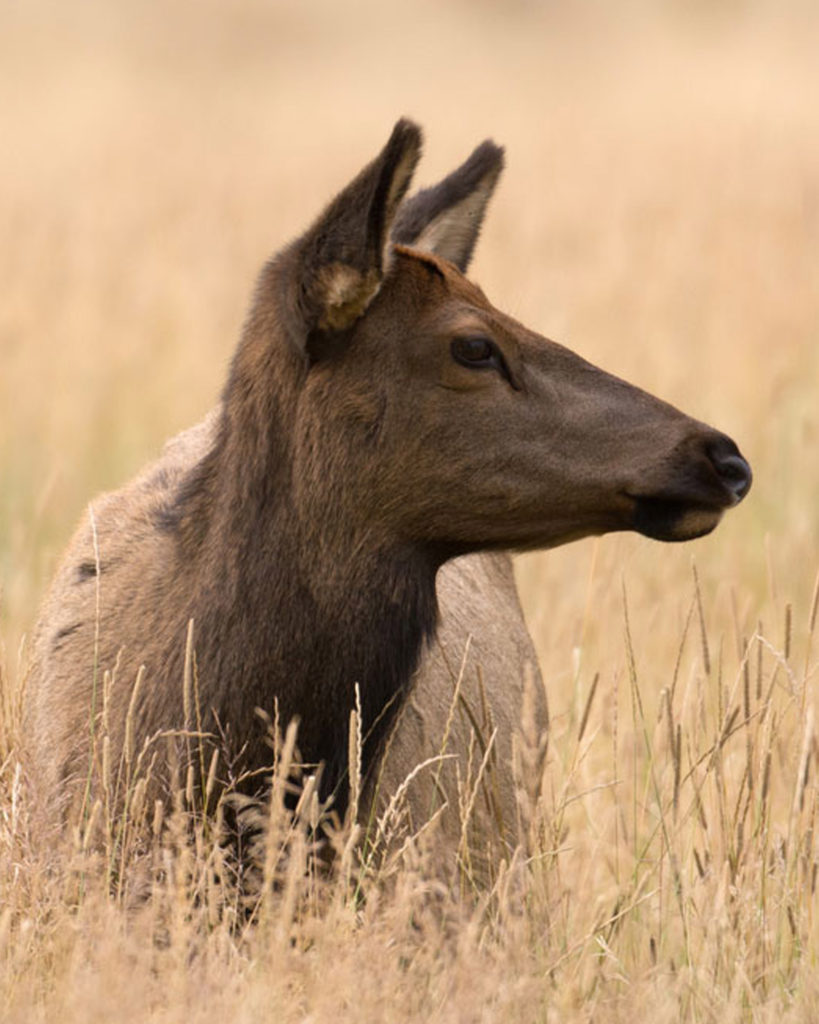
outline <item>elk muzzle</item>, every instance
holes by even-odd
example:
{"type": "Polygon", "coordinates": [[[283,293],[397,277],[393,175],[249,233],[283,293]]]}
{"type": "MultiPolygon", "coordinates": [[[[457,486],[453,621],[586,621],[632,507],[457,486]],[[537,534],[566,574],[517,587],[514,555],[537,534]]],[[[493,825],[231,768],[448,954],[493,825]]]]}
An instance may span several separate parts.
{"type": "Polygon", "coordinates": [[[623,492],[632,502],[632,529],[654,539],[666,541],[685,541],[707,534],[717,526],[724,511],[739,503],[751,489],[752,470],[731,438],[717,432],[707,431],[690,438],[674,453],[673,483],[655,490],[649,489],[623,492]]]}

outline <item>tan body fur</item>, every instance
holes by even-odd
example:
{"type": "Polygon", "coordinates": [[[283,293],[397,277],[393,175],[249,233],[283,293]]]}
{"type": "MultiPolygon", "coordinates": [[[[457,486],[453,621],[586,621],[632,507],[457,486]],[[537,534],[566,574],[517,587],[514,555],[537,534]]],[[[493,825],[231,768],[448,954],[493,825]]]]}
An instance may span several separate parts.
{"type": "MultiPolygon", "coordinates": [[[[391,798],[422,762],[433,762],[412,780],[389,826],[396,827],[398,815],[408,815],[404,825],[418,829],[434,810],[447,803],[442,826],[452,842],[459,840],[462,824],[458,810],[458,780],[466,783],[483,753],[481,745],[495,731],[493,769],[487,775],[471,821],[490,838],[513,836],[515,803],[511,743],[520,723],[523,681],[528,671],[538,691],[541,687],[535,651],[522,614],[509,555],[488,553],[465,556],[444,564],[436,578],[441,619],[435,640],[424,653],[379,773],[377,815],[386,813],[391,798]],[[445,744],[444,735],[448,720],[451,728],[445,744]]],[[[69,760],[80,784],[88,769],[89,710],[95,685],[101,705],[103,680],[93,667],[125,663],[114,638],[122,631],[115,620],[129,618],[129,605],[110,598],[133,589],[132,573],[141,571],[141,562],[134,562],[132,544],[143,545],[143,557],[162,560],[162,539],[151,526],[153,513],[213,444],[219,413],[215,409],[200,423],[169,440],[160,457],[123,489],[95,498],[70,543],[41,612],[41,627],[34,638],[31,671],[36,675],[45,670],[54,636],[79,621],[95,622],[98,595],[94,576],[83,586],[76,586],[77,566],[100,562],[112,566],[99,588],[100,628],[82,631],[82,645],[76,644],[66,675],[40,694],[48,699],[29,702],[25,728],[29,749],[41,755],[28,765],[39,800],[39,824],[61,825],[67,814],[66,798],[78,798],[82,787],[66,785],[53,751],[70,751],[69,760]]],[[[136,679],[120,670],[114,678],[108,700],[111,705],[110,723],[124,720],[136,679]]]]}

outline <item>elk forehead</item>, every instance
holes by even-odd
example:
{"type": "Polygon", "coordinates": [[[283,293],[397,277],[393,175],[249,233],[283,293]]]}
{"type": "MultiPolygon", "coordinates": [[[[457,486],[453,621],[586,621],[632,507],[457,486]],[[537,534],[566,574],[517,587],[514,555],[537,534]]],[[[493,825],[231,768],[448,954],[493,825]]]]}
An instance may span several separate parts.
{"type": "Polygon", "coordinates": [[[421,320],[447,334],[486,332],[502,336],[510,334],[505,325],[512,322],[491,303],[479,286],[470,280],[452,263],[435,255],[396,244],[394,248],[399,261],[398,274],[405,279],[413,282],[414,300],[421,320]]]}
{"type": "Polygon", "coordinates": [[[432,253],[402,245],[395,245],[393,248],[397,258],[409,261],[407,266],[424,267],[427,273],[431,272],[437,275],[445,285],[450,294],[489,311],[495,310],[479,286],[467,278],[454,264],[432,253]]]}

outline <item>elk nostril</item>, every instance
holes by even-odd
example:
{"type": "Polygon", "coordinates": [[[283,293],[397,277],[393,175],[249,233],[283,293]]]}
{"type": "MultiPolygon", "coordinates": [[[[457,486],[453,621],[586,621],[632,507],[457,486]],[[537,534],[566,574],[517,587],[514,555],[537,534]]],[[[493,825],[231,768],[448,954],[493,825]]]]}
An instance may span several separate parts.
{"type": "Polygon", "coordinates": [[[730,447],[717,444],[711,447],[708,453],[711,461],[722,482],[735,496],[737,501],[741,500],[749,491],[752,480],[752,472],[748,463],[738,452],[732,441],[730,447]]]}

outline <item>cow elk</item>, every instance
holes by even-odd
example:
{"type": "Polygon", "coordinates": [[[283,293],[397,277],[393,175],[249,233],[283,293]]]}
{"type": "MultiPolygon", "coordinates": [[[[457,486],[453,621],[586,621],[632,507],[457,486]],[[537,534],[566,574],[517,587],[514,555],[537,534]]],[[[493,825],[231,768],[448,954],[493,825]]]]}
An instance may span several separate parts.
{"type": "MultiPolygon", "coordinates": [[[[362,778],[382,805],[416,764],[440,752],[457,675],[462,675],[459,703],[494,736],[495,816],[504,839],[513,837],[511,736],[521,714],[523,663],[535,663],[505,551],[553,547],[586,536],[628,529],[664,541],[683,541],[708,533],[749,490],[751,471],[732,440],[537,334],[495,308],[465,273],[503,161],[502,150],[487,140],[443,182],[405,198],[422,146],[418,126],[401,119],[380,154],[335,198],[308,231],[265,264],[218,407],[201,423],[168,443],[160,459],[124,488],[95,500],[77,530],[45,602],[34,641],[24,712],[29,768],[41,822],[56,829],[100,791],[99,718],[104,687],[107,771],[138,755],[152,767],[153,796],[167,798],[174,767],[185,775],[191,731],[217,760],[217,782],[226,783],[227,765],[252,795],[262,791],[272,752],[260,709],[284,724],[298,718],[298,746],[304,764],[321,765],[320,791],[343,817],[350,799],[347,773],[351,708],[360,708],[362,778]]],[[[465,759],[471,728],[459,709],[445,753],[465,759]]],[[[428,814],[431,782],[414,797],[416,815],[428,814]]],[[[451,806],[449,829],[458,832],[457,807],[451,806]]]]}

